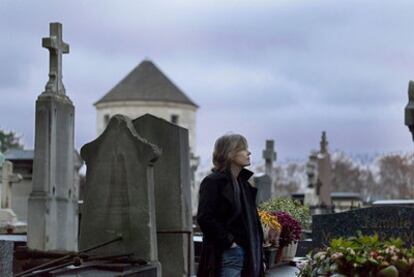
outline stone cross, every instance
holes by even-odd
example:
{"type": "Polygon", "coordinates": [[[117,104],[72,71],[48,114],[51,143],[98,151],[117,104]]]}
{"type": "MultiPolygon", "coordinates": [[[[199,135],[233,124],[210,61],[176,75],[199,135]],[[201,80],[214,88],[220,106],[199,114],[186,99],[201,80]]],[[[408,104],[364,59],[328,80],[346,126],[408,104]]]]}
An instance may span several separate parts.
{"type": "Polygon", "coordinates": [[[265,160],[265,173],[270,177],[272,177],[273,162],[276,161],[277,156],[275,152],[274,151],[274,140],[266,140],[266,148],[263,152],[263,157],[265,160]]]}
{"type": "Polygon", "coordinates": [[[406,124],[412,134],[414,141],[414,82],[410,80],[409,84],[408,93],[409,101],[405,108],[405,126],[406,124]]]}
{"type": "Polygon", "coordinates": [[[10,161],[6,161],[3,163],[2,170],[2,178],[1,197],[0,201],[2,210],[3,209],[11,209],[12,207],[12,184],[20,182],[22,179],[22,175],[13,173],[13,165],[10,161]]]}
{"type": "Polygon", "coordinates": [[[50,23],[50,37],[44,38],[42,40],[42,46],[48,49],[50,53],[50,58],[49,79],[46,85],[46,92],[50,93],[65,94],[65,89],[62,80],[62,54],[69,53],[69,45],[62,41],[62,23],[50,23]]]}

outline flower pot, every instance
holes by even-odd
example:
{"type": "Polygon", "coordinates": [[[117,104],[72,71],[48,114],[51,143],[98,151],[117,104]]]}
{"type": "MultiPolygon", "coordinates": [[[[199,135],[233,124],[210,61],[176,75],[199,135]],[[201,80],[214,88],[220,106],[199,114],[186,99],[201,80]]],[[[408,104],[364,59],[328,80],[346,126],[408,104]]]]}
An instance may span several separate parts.
{"type": "Polygon", "coordinates": [[[282,259],[283,249],[284,247],[279,246],[276,253],[275,258],[275,265],[277,265],[281,263],[282,259]]]}
{"type": "Polygon", "coordinates": [[[297,247],[298,247],[298,243],[297,242],[293,242],[287,246],[283,248],[282,258],[282,261],[292,261],[296,255],[297,247]]]}
{"type": "Polygon", "coordinates": [[[267,269],[271,269],[275,267],[276,265],[276,257],[278,249],[279,248],[273,247],[264,247],[265,262],[266,266],[267,269]]]}

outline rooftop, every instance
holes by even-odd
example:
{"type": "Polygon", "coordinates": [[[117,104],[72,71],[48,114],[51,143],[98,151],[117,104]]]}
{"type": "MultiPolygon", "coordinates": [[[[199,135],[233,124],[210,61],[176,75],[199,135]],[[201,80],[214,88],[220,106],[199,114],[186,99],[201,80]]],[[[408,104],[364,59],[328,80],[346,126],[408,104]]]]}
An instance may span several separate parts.
{"type": "Polygon", "coordinates": [[[190,105],[195,107],[199,107],[186,95],[152,62],[148,60],[144,60],[113,88],[104,96],[98,101],[94,105],[106,102],[127,101],[161,101],[181,103],[190,105]]]}
{"type": "Polygon", "coordinates": [[[33,160],[34,158],[34,150],[30,150],[14,149],[8,149],[4,154],[6,160],[33,160]]]}

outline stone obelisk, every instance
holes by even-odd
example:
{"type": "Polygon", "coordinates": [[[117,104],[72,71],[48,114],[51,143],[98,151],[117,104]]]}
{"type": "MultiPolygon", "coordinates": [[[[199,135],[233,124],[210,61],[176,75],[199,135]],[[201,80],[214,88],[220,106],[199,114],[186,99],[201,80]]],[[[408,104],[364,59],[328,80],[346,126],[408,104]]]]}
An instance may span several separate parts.
{"type": "Polygon", "coordinates": [[[33,171],[33,190],[29,198],[28,209],[28,248],[47,251],[52,250],[73,251],[77,250],[78,216],[78,198],[74,182],[74,106],[65,92],[62,80],[62,54],[69,53],[69,45],[62,41],[62,25],[58,23],[50,23],[50,37],[42,38],[42,46],[50,51],[49,79],[44,92],[39,95],[36,104],[35,127],[35,147],[33,171]]]}
{"type": "Polygon", "coordinates": [[[332,206],[331,195],[332,172],[331,165],[330,155],[328,149],[328,142],[326,136],[326,132],[323,130],[320,145],[320,150],[318,156],[318,182],[317,186],[321,186],[317,190],[322,205],[326,206],[328,208],[332,206]]]}

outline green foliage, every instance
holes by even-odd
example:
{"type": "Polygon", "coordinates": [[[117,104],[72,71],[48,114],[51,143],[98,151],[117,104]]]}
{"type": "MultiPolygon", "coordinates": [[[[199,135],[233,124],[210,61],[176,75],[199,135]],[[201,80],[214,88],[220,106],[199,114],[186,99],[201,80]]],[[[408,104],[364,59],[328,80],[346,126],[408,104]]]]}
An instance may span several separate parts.
{"type": "Polygon", "coordinates": [[[391,277],[396,276],[403,277],[414,276],[414,248],[408,249],[404,248],[402,240],[398,238],[386,240],[381,240],[376,234],[372,236],[365,236],[360,233],[355,237],[333,239],[328,247],[322,251],[317,252],[313,256],[309,255],[306,265],[302,268],[298,276],[302,277],[335,276],[354,276],[391,277]]]}
{"type": "Polygon", "coordinates": [[[302,229],[309,229],[310,223],[310,211],[308,206],[301,204],[299,201],[288,198],[277,197],[279,198],[273,198],[269,200],[262,203],[259,208],[263,210],[271,212],[274,211],[281,211],[289,213],[293,218],[300,222],[302,229]]]}
{"type": "Polygon", "coordinates": [[[17,136],[17,135],[15,132],[11,131],[7,132],[0,129],[0,152],[4,152],[3,153],[9,149],[23,149],[23,145],[20,142],[21,137],[17,136]]]}

